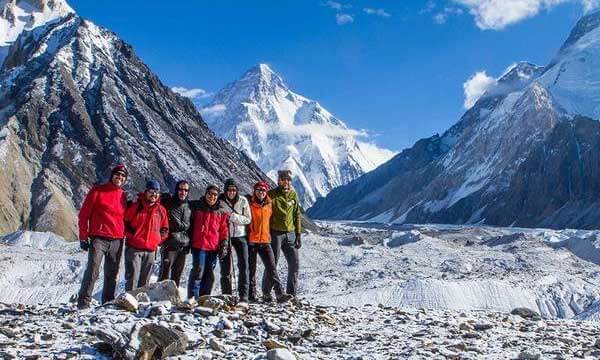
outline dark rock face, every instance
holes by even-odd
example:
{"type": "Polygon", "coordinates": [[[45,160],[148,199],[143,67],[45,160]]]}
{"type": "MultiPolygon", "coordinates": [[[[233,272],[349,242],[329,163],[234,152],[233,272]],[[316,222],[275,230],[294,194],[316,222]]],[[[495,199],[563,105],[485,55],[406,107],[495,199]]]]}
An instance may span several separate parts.
{"type": "Polygon", "coordinates": [[[4,168],[0,175],[0,232],[28,229],[54,232],[67,238],[74,238],[77,231],[76,215],[85,195],[93,183],[107,180],[110,166],[121,161],[128,165],[130,177],[126,188],[132,196],[141,189],[148,178],[155,178],[171,189],[178,179],[188,179],[192,186],[192,197],[199,197],[208,183],[221,183],[225,178],[234,177],[241,185],[242,191],[249,192],[253,183],[266,177],[249,158],[215,135],[205,124],[192,102],[179,96],[166,87],[136,55],[131,48],[114,34],[74,15],[69,15],[61,20],[22,34],[10,49],[0,73],[0,160],[4,168]]]}

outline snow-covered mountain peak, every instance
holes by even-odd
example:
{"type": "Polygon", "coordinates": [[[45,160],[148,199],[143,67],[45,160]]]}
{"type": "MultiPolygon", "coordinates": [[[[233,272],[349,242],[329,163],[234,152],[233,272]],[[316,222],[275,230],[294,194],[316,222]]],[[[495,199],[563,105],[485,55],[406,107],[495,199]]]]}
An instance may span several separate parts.
{"type": "Polygon", "coordinates": [[[571,46],[577,42],[583,37],[596,29],[600,26],[600,10],[597,10],[582,17],[576,24],[572,30],[569,36],[565,42],[561,47],[560,52],[564,52],[571,46]]]}
{"type": "Polygon", "coordinates": [[[210,127],[218,134],[248,154],[272,178],[276,178],[276,170],[283,168],[291,169],[295,175],[294,183],[301,197],[303,206],[309,206],[320,196],[324,196],[334,187],[344,184],[362,174],[373,169],[393,155],[391,151],[381,149],[371,144],[359,141],[358,137],[364,135],[363,131],[351,129],[325,109],[316,101],[309,99],[290,90],[281,77],[266,64],[258,64],[243,74],[240,79],[228,85],[214,96],[212,103],[204,107],[202,111],[205,119],[210,127]]]}
{"type": "Polygon", "coordinates": [[[24,31],[28,31],[47,24],[75,12],[65,0],[0,0],[0,66],[1,66],[8,52],[9,47],[18,37],[24,31]]]}

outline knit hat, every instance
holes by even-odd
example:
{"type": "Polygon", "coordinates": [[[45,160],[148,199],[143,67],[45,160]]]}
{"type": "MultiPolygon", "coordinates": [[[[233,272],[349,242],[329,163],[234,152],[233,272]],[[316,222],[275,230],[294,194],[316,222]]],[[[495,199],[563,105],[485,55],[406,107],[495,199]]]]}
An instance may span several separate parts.
{"type": "Polygon", "coordinates": [[[237,189],[238,187],[236,182],[233,178],[229,178],[225,180],[224,187],[223,191],[225,192],[227,191],[229,187],[234,187],[237,189]]]}
{"type": "Polygon", "coordinates": [[[157,181],[159,180],[151,179],[146,184],[146,190],[153,190],[160,191],[160,183],[157,181]]]}
{"type": "Polygon", "coordinates": [[[212,190],[216,190],[215,191],[219,192],[219,187],[217,185],[213,184],[210,184],[206,187],[205,194],[212,190]]]}
{"type": "Polygon", "coordinates": [[[123,174],[127,179],[128,175],[128,172],[126,166],[122,163],[120,163],[113,167],[113,168],[111,171],[111,179],[113,175],[114,176],[115,173],[119,172],[123,174]]]}
{"type": "Polygon", "coordinates": [[[261,188],[265,190],[266,191],[270,190],[268,189],[270,188],[268,183],[264,181],[258,181],[254,186],[254,190],[260,189],[261,188]]]}
{"type": "Polygon", "coordinates": [[[278,173],[278,179],[282,179],[286,178],[291,180],[292,178],[292,174],[291,170],[279,170],[278,173]]]}

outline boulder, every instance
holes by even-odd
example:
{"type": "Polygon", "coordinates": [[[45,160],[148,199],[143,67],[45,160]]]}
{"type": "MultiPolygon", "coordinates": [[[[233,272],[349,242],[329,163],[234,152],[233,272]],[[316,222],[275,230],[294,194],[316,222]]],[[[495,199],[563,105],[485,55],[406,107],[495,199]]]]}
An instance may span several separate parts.
{"type": "Polygon", "coordinates": [[[181,298],[177,286],[173,280],[166,280],[159,282],[153,283],[137,289],[127,292],[135,297],[139,294],[144,293],[147,295],[147,299],[153,302],[156,301],[169,301],[173,304],[177,305],[177,304],[181,303],[181,298]]]}
{"type": "Polygon", "coordinates": [[[277,349],[273,349],[268,351],[267,354],[267,360],[296,360],[296,358],[293,353],[286,349],[278,348],[277,349]]]}
{"type": "Polygon", "coordinates": [[[121,293],[114,301],[115,305],[125,310],[133,312],[137,312],[139,305],[138,301],[137,300],[132,294],[128,293],[121,293]]]}
{"type": "Polygon", "coordinates": [[[150,359],[160,359],[178,355],[184,353],[187,347],[189,341],[184,332],[154,323],[150,323],[143,326],[139,332],[140,348],[138,354],[139,357],[150,359]]]}

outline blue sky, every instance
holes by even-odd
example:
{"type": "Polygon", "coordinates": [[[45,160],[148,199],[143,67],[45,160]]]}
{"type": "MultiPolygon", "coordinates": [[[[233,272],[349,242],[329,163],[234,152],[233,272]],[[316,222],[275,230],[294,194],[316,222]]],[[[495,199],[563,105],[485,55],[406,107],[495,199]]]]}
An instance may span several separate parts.
{"type": "MultiPolygon", "coordinates": [[[[524,60],[543,65],[550,61],[579,17],[587,10],[596,6],[596,0],[465,0],[401,1],[381,0],[325,1],[206,1],[70,0],[70,5],[82,16],[115,32],[134,47],[137,53],[160,77],[166,85],[215,92],[257,63],[267,63],[282,76],[291,89],[320,103],[352,128],[365,129],[375,135],[372,140],[379,145],[398,151],[413,144],[418,139],[442,132],[457,121],[464,112],[465,95],[463,84],[476,73],[484,71],[488,77],[497,77],[513,62],[524,60]]],[[[480,73],[478,81],[487,78],[480,73]]]]}

